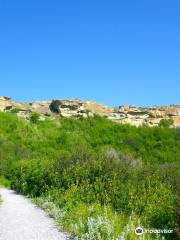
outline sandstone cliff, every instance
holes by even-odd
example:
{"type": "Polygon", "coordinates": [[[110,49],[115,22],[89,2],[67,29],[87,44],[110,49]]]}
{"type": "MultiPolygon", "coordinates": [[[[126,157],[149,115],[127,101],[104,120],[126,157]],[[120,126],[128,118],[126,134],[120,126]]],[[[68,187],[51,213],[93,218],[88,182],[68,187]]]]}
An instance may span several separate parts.
{"type": "Polygon", "coordinates": [[[150,126],[154,126],[158,125],[161,119],[174,119],[174,127],[180,127],[180,105],[161,106],[147,107],[125,106],[119,106],[118,108],[114,108],[99,104],[94,102],[81,100],[77,99],[71,100],[63,100],[41,101],[29,103],[17,102],[12,101],[10,97],[0,97],[0,111],[5,112],[14,112],[19,116],[28,119],[32,112],[38,112],[41,117],[41,121],[47,117],[53,118],[58,116],[61,117],[77,117],[75,118],[93,116],[96,114],[116,122],[121,123],[127,123],[132,125],[139,126],[143,124],[150,126]]]}

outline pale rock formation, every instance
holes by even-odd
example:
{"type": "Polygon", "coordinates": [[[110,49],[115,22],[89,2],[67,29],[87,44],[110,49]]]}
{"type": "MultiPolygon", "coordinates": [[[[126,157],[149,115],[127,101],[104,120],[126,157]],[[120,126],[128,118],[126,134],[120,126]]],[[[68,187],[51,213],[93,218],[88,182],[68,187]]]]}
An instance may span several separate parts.
{"type": "Polygon", "coordinates": [[[174,119],[174,127],[180,127],[180,105],[160,106],[146,107],[126,106],[122,106],[115,108],[109,107],[95,102],[82,100],[78,99],[64,100],[40,101],[29,103],[21,103],[12,101],[10,97],[0,97],[0,112],[13,112],[17,114],[17,115],[28,120],[32,112],[38,112],[40,115],[40,119],[43,120],[47,117],[50,117],[51,120],[57,117],[66,117],[68,118],[73,117],[78,118],[82,117],[85,118],[97,115],[101,116],[118,123],[128,124],[138,126],[144,125],[153,126],[157,126],[162,119],[174,119]]]}
{"type": "Polygon", "coordinates": [[[7,97],[1,96],[0,99],[0,111],[4,111],[8,110],[12,108],[12,104],[11,99],[7,97]]]}

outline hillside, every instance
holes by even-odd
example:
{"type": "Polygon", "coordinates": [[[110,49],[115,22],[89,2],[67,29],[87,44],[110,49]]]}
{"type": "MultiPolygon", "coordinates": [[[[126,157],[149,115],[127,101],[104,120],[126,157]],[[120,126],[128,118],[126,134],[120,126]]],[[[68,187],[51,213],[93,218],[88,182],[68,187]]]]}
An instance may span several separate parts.
{"type": "Polygon", "coordinates": [[[15,112],[19,116],[28,119],[32,112],[38,112],[41,116],[41,121],[46,117],[53,119],[57,117],[74,117],[79,118],[81,117],[86,118],[90,116],[98,115],[110,120],[120,123],[128,124],[138,126],[144,125],[153,126],[157,126],[162,119],[172,119],[174,127],[180,127],[180,105],[162,106],[143,107],[129,106],[120,106],[115,108],[106,106],[95,102],[81,100],[77,99],[71,100],[57,100],[43,101],[28,103],[21,103],[12,101],[11,98],[5,97],[0,97],[0,111],[5,112],[15,112]]]}
{"type": "MultiPolygon", "coordinates": [[[[0,113],[0,175],[4,176],[11,181],[11,187],[24,194],[33,197],[34,201],[55,218],[61,229],[70,232],[76,239],[97,240],[95,239],[110,240],[118,239],[133,240],[140,239],[134,234],[134,229],[140,225],[146,228],[164,229],[173,229],[173,234],[164,234],[165,239],[178,239],[180,211],[179,206],[180,188],[180,129],[176,128],[143,126],[139,127],[116,123],[98,116],[82,118],[55,118],[54,120],[47,118],[43,121],[38,118],[27,121],[17,116],[15,112],[0,113]]],[[[143,239],[157,239],[155,235],[149,234],[143,239]]]]}

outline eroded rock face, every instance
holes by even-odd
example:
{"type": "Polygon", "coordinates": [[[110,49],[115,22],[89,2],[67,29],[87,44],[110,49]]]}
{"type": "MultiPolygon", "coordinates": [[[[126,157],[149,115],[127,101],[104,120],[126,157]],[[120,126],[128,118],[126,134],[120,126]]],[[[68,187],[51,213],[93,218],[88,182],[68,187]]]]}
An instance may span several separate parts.
{"type": "Polygon", "coordinates": [[[42,101],[38,102],[34,102],[30,103],[30,110],[36,112],[41,113],[39,114],[47,115],[47,116],[51,114],[51,111],[49,107],[51,103],[51,101],[42,101]]]}
{"type": "Polygon", "coordinates": [[[85,117],[92,116],[95,114],[97,114],[106,117],[104,116],[108,116],[108,114],[112,112],[112,109],[107,107],[103,105],[98,104],[94,102],[85,101],[77,99],[73,100],[53,100],[50,105],[49,107],[51,111],[64,117],[72,117],[70,116],[79,117],[85,117]]]}
{"type": "Polygon", "coordinates": [[[125,106],[121,106],[115,109],[95,102],[81,100],[77,99],[71,100],[62,100],[42,101],[38,101],[30,103],[20,103],[11,101],[11,98],[5,97],[0,97],[0,111],[7,112],[15,112],[19,116],[24,118],[29,119],[31,112],[37,112],[41,115],[41,119],[45,119],[45,116],[54,117],[77,117],[75,118],[83,117],[87,117],[97,115],[101,116],[118,123],[131,124],[131,125],[140,126],[144,124],[150,126],[157,126],[161,119],[174,119],[174,127],[180,127],[180,105],[160,106],[148,107],[125,106]]]}
{"type": "Polygon", "coordinates": [[[1,96],[0,99],[0,111],[4,111],[8,110],[12,108],[12,104],[11,99],[7,97],[1,96]]]}
{"type": "Polygon", "coordinates": [[[82,111],[84,110],[83,106],[83,102],[79,100],[53,100],[50,105],[49,107],[52,113],[53,112],[59,114],[64,117],[69,117],[78,115],[82,111]]]}

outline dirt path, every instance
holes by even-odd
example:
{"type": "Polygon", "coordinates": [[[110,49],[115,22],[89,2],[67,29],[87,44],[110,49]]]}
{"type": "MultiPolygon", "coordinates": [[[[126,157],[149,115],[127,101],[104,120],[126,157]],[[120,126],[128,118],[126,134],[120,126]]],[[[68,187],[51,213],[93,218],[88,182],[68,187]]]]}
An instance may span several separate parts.
{"type": "Polygon", "coordinates": [[[0,240],[65,240],[69,239],[65,233],[59,232],[54,223],[52,219],[47,216],[43,211],[34,205],[27,199],[21,195],[19,195],[15,192],[7,189],[1,188],[0,191],[0,195],[2,196],[3,202],[0,208],[0,240]]]}

